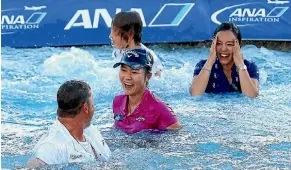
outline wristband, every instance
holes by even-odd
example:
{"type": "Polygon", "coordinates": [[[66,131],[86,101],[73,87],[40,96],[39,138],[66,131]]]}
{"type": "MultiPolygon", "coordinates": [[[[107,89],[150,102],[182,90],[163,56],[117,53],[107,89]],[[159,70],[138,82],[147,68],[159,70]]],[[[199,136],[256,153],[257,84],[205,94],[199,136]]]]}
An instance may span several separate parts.
{"type": "Polygon", "coordinates": [[[211,70],[207,68],[203,67],[202,70],[205,70],[209,72],[209,74],[211,74],[211,70]]]}
{"type": "Polygon", "coordinates": [[[242,71],[240,70],[245,71],[247,70],[247,66],[244,64],[242,66],[241,64],[238,68],[238,71],[242,71]]]}

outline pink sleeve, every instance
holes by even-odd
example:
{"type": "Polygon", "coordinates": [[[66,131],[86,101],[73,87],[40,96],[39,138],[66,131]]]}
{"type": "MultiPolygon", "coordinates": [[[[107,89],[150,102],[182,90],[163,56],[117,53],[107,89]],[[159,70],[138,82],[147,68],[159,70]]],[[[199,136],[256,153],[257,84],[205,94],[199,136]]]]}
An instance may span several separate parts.
{"type": "Polygon", "coordinates": [[[112,110],[114,114],[115,112],[115,111],[116,105],[115,107],[116,103],[115,105],[116,96],[113,100],[112,105],[112,110]]]}
{"type": "Polygon", "coordinates": [[[119,96],[116,96],[113,101],[112,104],[112,110],[114,114],[114,115],[118,113],[120,110],[120,100],[119,102],[120,98],[119,96]]]}
{"type": "Polygon", "coordinates": [[[165,104],[163,103],[161,103],[161,106],[158,111],[160,112],[160,115],[157,121],[157,125],[158,129],[162,129],[163,130],[167,128],[169,126],[177,122],[177,119],[172,110],[172,109],[165,104]]]}

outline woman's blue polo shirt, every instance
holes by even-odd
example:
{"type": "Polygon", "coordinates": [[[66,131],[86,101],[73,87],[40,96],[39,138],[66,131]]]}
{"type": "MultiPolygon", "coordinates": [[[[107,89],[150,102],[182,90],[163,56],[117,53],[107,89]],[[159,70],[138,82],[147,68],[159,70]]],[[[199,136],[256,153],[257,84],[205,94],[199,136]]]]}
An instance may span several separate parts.
{"type": "MultiPolygon", "coordinates": [[[[232,76],[232,84],[229,84],[229,82],[225,74],[224,74],[222,66],[218,59],[217,59],[213,66],[211,70],[210,77],[205,92],[208,93],[215,93],[236,92],[242,92],[241,89],[238,71],[236,66],[234,65],[232,69],[231,78],[232,76]]],[[[248,73],[249,73],[250,77],[258,80],[259,82],[259,72],[258,68],[254,62],[250,62],[246,60],[244,60],[244,64],[246,65],[248,73]]],[[[194,71],[194,76],[198,75],[203,67],[207,60],[202,60],[196,64],[194,71]]]]}

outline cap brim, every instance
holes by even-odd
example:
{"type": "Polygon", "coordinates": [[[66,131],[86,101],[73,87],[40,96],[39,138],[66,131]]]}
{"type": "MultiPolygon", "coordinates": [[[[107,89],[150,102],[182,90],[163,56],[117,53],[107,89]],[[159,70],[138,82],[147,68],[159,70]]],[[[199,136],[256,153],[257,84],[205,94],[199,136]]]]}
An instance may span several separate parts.
{"type": "Polygon", "coordinates": [[[121,65],[123,63],[115,63],[113,66],[113,68],[115,68],[121,65]]]}
{"type": "Polygon", "coordinates": [[[132,62],[120,62],[115,64],[114,63],[113,68],[115,68],[123,64],[124,64],[130,67],[131,68],[137,70],[145,67],[147,66],[144,66],[138,63],[132,62]]]}

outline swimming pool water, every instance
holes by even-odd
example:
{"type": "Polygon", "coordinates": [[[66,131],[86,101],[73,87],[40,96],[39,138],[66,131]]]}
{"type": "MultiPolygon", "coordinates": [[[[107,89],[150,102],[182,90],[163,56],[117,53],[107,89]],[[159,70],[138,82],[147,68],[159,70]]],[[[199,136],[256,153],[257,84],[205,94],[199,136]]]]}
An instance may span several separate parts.
{"type": "Polygon", "coordinates": [[[55,166],[48,167],[55,169],[258,169],[291,168],[291,61],[291,53],[275,51],[248,45],[242,49],[246,59],[255,61],[260,69],[260,97],[253,99],[234,93],[217,95],[207,94],[200,97],[190,97],[189,90],[195,64],[202,59],[206,59],[208,54],[208,48],[195,48],[187,46],[169,45],[150,46],[157,52],[164,62],[166,68],[161,79],[151,78],[150,83],[150,89],[173,108],[183,126],[181,130],[174,132],[159,133],[147,132],[134,135],[128,135],[113,128],[113,117],[111,106],[114,96],[123,93],[118,76],[118,69],[112,69],[114,63],[111,58],[112,47],[108,46],[88,47],[23,49],[2,48],[2,55],[1,140],[1,150],[2,168],[9,169],[23,167],[31,155],[31,151],[36,142],[56,118],[56,91],[64,81],[72,79],[82,79],[89,83],[93,90],[94,95],[95,113],[92,123],[100,127],[101,131],[113,153],[111,161],[104,163],[90,163],[55,166]]]}

